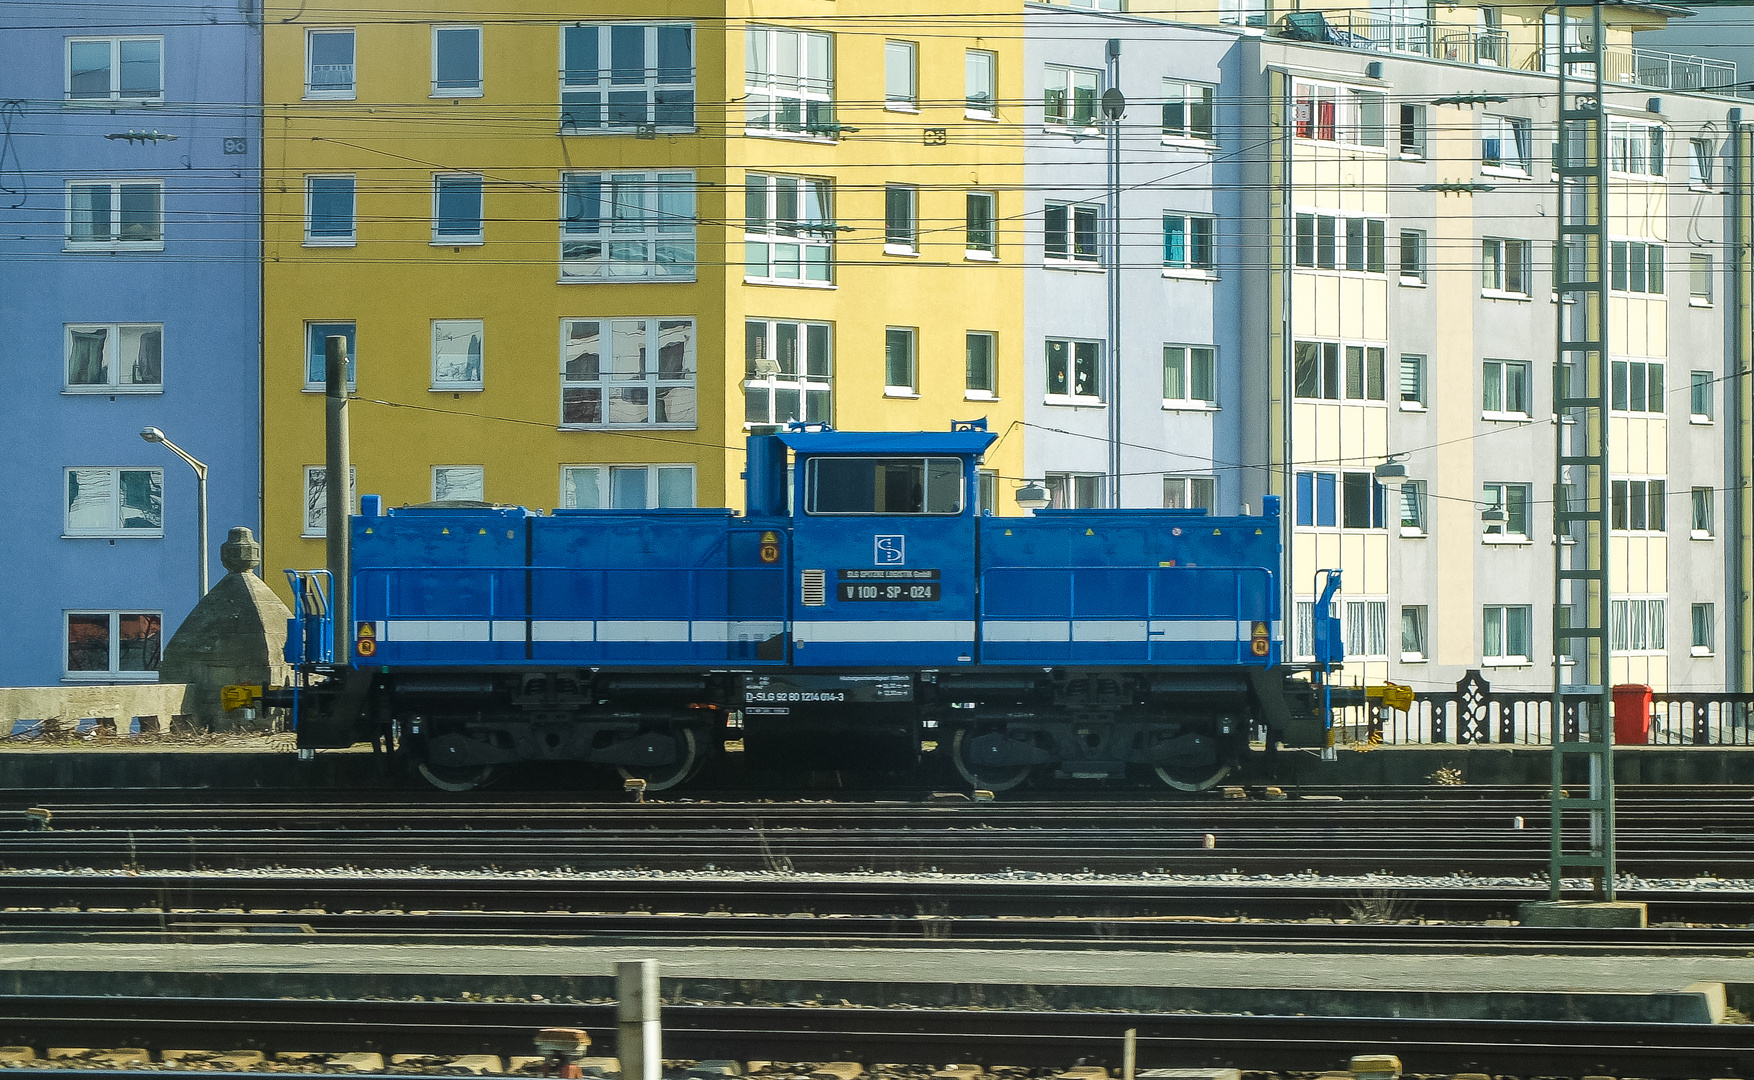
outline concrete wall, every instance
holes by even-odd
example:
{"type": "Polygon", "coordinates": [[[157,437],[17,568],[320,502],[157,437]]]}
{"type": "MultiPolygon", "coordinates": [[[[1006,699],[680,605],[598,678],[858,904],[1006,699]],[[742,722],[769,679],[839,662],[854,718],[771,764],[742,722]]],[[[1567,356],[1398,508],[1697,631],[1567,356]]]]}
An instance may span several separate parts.
{"type": "Polygon", "coordinates": [[[0,735],[10,732],[12,723],[18,720],[50,720],[65,723],[93,717],[116,719],[125,730],[127,719],[138,716],[157,716],[167,731],[171,716],[185,713],[186,684],[152,684],[132,685],[81,685],[38,687],[0,687],[0,735]]]}

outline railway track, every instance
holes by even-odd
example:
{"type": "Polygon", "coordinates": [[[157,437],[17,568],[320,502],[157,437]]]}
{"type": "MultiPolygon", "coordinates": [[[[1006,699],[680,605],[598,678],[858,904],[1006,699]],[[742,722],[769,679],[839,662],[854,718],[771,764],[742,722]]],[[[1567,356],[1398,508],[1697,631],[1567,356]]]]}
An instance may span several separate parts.
{"type": "MultiPolygon", "coordinates": [[[[1475,1071],[1521,1075],[1633,1075],[1654,1078],[1742,1075],[1754,1064],[1754,1026],[1741,1025],[1239,1016],[1234,1015],[951,1009],[670,1005],[663,1012],[665,1054],[671,1058],[945,1062],[993,1064],[1089,1062],[1118,1065],[1124,1031],[1136,1031],[1141,1067],[1230,1065],[1252,1070],[1311,1070],[1335,1067],[1358,1053],[1395,1052],[1408,1073],[1475,1071]]],[[[155,1050],[192,1046],[224,1046],[235,1050],[528,1055],[536,1029],[559,1026],[584,1028],[599,1046],[612,1042],[613,1005],[355,1000],[0,996],[0,1039],[16,1045],[127,1046],[155,1050]]]]}

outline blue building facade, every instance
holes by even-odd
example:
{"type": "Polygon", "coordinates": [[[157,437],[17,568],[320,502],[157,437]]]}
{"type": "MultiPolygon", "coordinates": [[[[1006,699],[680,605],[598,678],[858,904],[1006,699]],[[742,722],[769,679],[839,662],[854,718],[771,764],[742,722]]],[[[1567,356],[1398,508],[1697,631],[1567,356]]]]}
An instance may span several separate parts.
{"type": "Polygon", "coordinates": [[[0,19],[0,227],[0,326],[9,345],[1,366],[9,378],[0,400],[0,489],[6,500],[5,577],[0,582],[0,686],[155,680],[160,650],[198,599],[198,544],[214,553],[232,525],[260,526],[260,14],[255,0],[193,8],[175,0],[10,6],[0,19]],[[195,471],[165,447],[140,437],[151,426],[209,466],[210,535],[198,539],[195,471]]]}

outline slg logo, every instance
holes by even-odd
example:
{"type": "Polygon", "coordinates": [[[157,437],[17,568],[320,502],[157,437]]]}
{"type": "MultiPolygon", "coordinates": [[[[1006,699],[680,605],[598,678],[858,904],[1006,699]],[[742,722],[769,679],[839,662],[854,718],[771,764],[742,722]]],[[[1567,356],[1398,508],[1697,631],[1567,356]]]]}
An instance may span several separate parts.
{"type": "Polygon", "coordinates": [[[900,566],[905,564],[905,535],[875,535],[874,540],[874,564],[880,566],[900,566]]]}

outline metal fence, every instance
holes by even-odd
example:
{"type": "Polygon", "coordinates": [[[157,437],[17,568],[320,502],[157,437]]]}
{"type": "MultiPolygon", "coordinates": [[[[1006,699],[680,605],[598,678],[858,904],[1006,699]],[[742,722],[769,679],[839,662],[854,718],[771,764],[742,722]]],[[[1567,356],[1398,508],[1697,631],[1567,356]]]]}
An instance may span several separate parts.
{"type": "MultiPolygon", "coordinates": [[[[1479,671],[1470,671],[1451,692],[1416,693],[1409,710],[1392,709],[1373,699],[1368,705],[1337,707],[1334,718],[1335,743],[1342,745],[1413,745],[1444,744],[1551,745],[1555,736],[1552,693],[1521,690],[1495,694],[1479,671]]],[[[1686,692],[1653,694],[1648,746],[1754,746],[1754,693],[1686,692]]],[[[1580,697],[1565,701],[1559,725],[1561,740],[1577,740],[1579,706],[1593,698],[1580,697]]]]}

